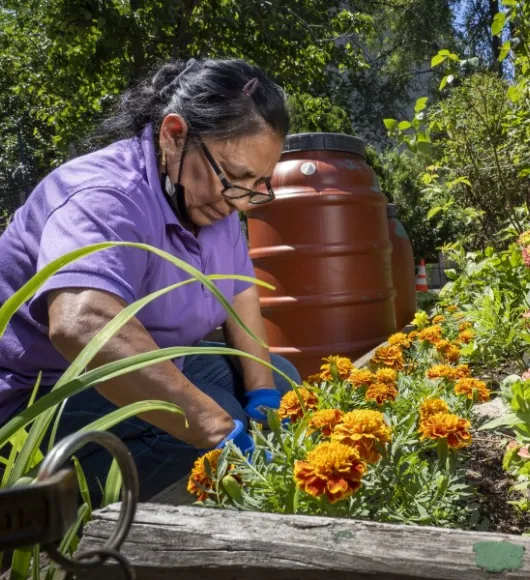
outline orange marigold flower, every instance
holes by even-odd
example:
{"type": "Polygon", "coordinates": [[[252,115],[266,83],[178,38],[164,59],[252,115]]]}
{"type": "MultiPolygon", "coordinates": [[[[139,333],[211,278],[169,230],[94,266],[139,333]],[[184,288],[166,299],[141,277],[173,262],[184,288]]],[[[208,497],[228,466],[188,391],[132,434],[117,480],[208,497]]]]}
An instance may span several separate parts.
{"type": "Polygon", "coordinates": [[[485,382],[474,378],[462,378],[456,383],[454,390],[457,395],[468,396],[466,397],[473,400],[473,390],[477,391],[479,401],[484,402],[490,400],[490,391],[487,387],[485,382]]]}
{"type": "Polygon", "coordinates": [[[414,330],[414,331],[409,332],[408,337],[411,341],[414,341],[417,337],[418,333],[419,332],[414,330]]]}
{"type": "Polygon", "coordinates": [[[422,330],[418,332],[418,337],[417,335],[418,340],[424,341],[428,342],[432,344],[436,344],[442,340],[442,327],[438,325],[433,325],[422,330]]]}
{"type": "Polygon", "coordinates": [[[321,377],[320,373],[315,373],[317,374],[313,374],[307,377],[306,382],[312,385],[316,385],[320,384],[321,380],[322,380],[321,377]]]}
{"type": "Polygon", "coordinates": [[[467,364],[459,364],[454,370],[456,379],[460,379],[470,377],[471,375],[471,370],[467,364]]]}
{"type": "Polygon", "coordinates": [[[458,449],[467,446],[473,441],[470,432],[471,425],[469,421],[465,419],[449,413],[438,413],[428,417],[420,423],[419,431],[421,434],[421,439],[446,439],[449,446],[454,449],[458,449]]]}
{"type": "Polygon", "coordinates": [[[379,364],[397,370],[402,370],[404,366],[403,354],[400,348],[396,346],[384,346],[376,349],[375,353],[371,361],[374,364],[379,364]]]}
{"type": "Polygon", "coordinates": [[[329,356],[323,359],[324,363],[321,367],[321,371],[320,376],[321,380],[333,380],[331,372],[331,368],[332,364],[336,364],[337,374],[340,379],[346,379],[349,375],[353,367],[352,361],[348,357],[333,356],[329,356]]]}
{"type": "Polygon", "coordinates": [[[207,460],[209,464],[211,474],[215,476],[219,458],[222,452],[222,449],[214,449],[195,460],[187,485],[187,491],[192,494],[196,495],[199,501],[203,501],[207,499],[209,492],[204,490],[210,490],[211,494],[215,492],[215,481],[209,477],[207,473],[205,460],[207,460]]]}
{"type": "Polygon", "coordinates": [[[330,502],[334,503],[350,496],[361,488],[361,480],[367,469],[366,463],[362,461],[355,449],[335,441],[321,443],[309,452],[305,461],[296,461],[294,467],[294,478],[299,488],[316,498],[326,495],[330,502]]]}
{"type": "MultiPolygon", "coordinates": [[[[282,398],[278,412],[279,417],[283,420],[288,418],[293,423],[303,417],[303,410],[295,390],[287,392],[282,398]]],[[[318,405],[318,397],[314,392],[304,387],[302,387],[297,389],[302,399],[306,409],[315,409],[318,405]]]]}
{"type": "Polygon", "coordinates": [[[348,380],[356,389],[363,386],[370,385],[374,380],[374,376],[372,372],[367,369],[361,369],[353,368],[348,380]]]}
{"type": "Polygon", "coordinates": [[[380,382],[374,382],[368,389],[365,396],[367,400],[375,401],[379,405],[381,405],[388,401],[394,401],[398,394],[398,392],[395,386],[391,384],[380,382]]]}
{"type": "Polygon", "coordinates": [[[407,349],[411,346],[412,341],[408,335],[402,332],[399,332],[392,335],[388,338],[388,344],[391,346],[396,346],[401,347],[407,349]]]}
{"type": "Polygon", "coordinates": [[[460,342],[465,344],[469,344],[474,337],[475,336],[475,332],[471,329],[467,329],[459,333],[458,338],[460,342]]]}
{"type": "Polygon", "coordinates": [[[429,417],[436,414],[445,413],[449,413],[449,408],[446,402],[439,398],[426,398],[420,406],[420,418],[422,422],[429,417]]]}
{"type": "Polygon", "coordinates": [[[381,368],[376,371],[375,376],[376,380],[383,383],[395,385],[397,378],[397,373],[395,369],[389,368],[381,368]]]}
{"type": "Polygon", "coordinates": [[[460,323],[458,328],[459,332],[462,332],[473,327],[472,323],[469,321],[465,321],[461,323],[460,323]]]}
{"type": "Polygon", "coordinates": [[[442,315],[438,315],[433,318],[433,324],[437,325],[445,321],[445,316],[442,315]]]}
{"type": "Polygon", "coordinates": [[[455,305],[450,305],[445,308],[448,312],[456,312],[458,309],[459,308],[455,305]]]}
{"type": "Polygon", "coordinates": [[[456,369],[448,365],[441,364],[437,364],[432,367],[426,371],[426,376],[432,379],[445,378],[449,380],[456,380],[456,374],[455,376],[456,369]]]}
{"type": "Polygon", "coordinates": [[[446,340],[439,340],[435,345],[436,350],[439,352],[443,359],[449,362],[454,362],[458,361],[461,353],[459,348],[455,345],[446,340]]]}
{"type": "Polygon", "coordinates": [[[343,412],[338,409],[326,409],[324,410],[316,411],[311,416],[308,427],[308,433],[312,433],[319,430],[326,438],[330,436],[335,425],[336,425],[342,420],[343,412]]]}
{"type": "Polygon", "coordinates": [[[345,414],[342,419],[342,422],[335,427],[332,434],[332,440],[340,442],[354,447],[358,452],[361,458],[370,463],[376,463],[382,455],[376,445],[381,446],[389,442],[391,437],[391,428],[387,425],[381,412],[370,410],[356,410],[345,414]]]}

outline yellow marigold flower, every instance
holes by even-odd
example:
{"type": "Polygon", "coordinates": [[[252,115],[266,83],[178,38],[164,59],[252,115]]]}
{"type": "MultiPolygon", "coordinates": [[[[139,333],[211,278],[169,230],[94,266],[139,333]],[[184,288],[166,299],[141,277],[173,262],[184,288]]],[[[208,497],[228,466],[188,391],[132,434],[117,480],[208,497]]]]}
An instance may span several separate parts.
{"type": "Polygon", "coordinates": [[[346,445],[334,441],[322,443],[309,452],[305,461],[296,461],[294,467],[294,479],[300,489],[315,497],[326,495],[330,502],[334,503],[350,496],[361,488],[361,480],[367,470],[366,463],[362,461],[355,449],[346,445]]]}
{"type": "Polygon", "coordinates": [[[458,449],[470,445],[472,441],[470,431],[471,425],[469,421],[465,419],[449,413],[439,413],[426,418],[420,424],[419,431],[421,435],[421,439],[446,439],[449,446],[454,449],[458,449]]]}
{"type": "Polygon", "coordinates": [[[459,308],[455,305],[450,305],[445,308],[448,312],[456,312],[458,309],[459,308]]]}
{"type": "Polygon", "coordinates": [[[529,245],[530,245],[530,230],[527,230],[520,235],[518,239],[518,244],[525,247],[529,245]]]}
{"type": "Polygon", "coordinates": [[[389,384],[395,385],[397,378],[397,371],[391,368],[381,368],[376,371],[375,376],[376,381],[384,383],[389,384]]]}
{"type": "Polygon", "coordinates": [[[442,340],[442,327],[438,325],[434,325],[426,328],[418,332],[418,340],[428,342],[435,345],[442,340]]]}
{"type": "Polygon", "coordinates": [[[331,372],[331,365],[336,364],[337,374],[340,379],[346,379],[349,375],[353,367],[352,361],[348,357],[333,356],[329,356],[322,360],[326,363],[321,366],[321,371],[320,376],[321,380],[327,380],[325,381],[333,380],[331,372]]]}
{"type": "MultiPolygon", "coordinates": [[[[279,417],[283,420],[288,418],[293,423],[303,417],[303,410],[295,390],[287,392],[282,398],[278,412],[279,417]]],[[[311,409],[315,409],[318,405],[318,397],[314,392],[302,386],[298,391],[303,401],[306,410],[311,409]]]]}
{"type": "Polygon", "coordinates": [[[412,341],[408,335],[402,332],[391,335],[388,339],[388,344],[391,346],[396,346],[407,349],[411,346],[412,341]]]}
{"type": "Polygon", "coordinates": [[[315,373],[317,374],[313,374],[307,377],[306,382],[310,384],[311,385],[316,385],[320,384],[321,380],[322,380],[321,377],[320,373],[315,373]]]}
{"type": "Polygon", "coordinates": [[[433,318],[433,324],[437,325],[445,321],[445,316],[441,315],[438,315],[433,318]]]}
{"type": "Polygon", "coordinates": [[[459,341],[464,344],[469,344],[474,337],[475,336],[475,332],[471,329],[467,329],[459,333],[458,338],[459,341]]]}
{"type": "Polygon", "coordinates": [[[452,367],[448,365],[441,364],[437,364],[432,367],[426,371],[426,376],[431,379],[445,378],[449,380],[456,380],[456,368],[452,367]]]}
{"type": "Polygon", "coordinates": [[[453,316],[454,319],[459,320],[460,320],[465,317],[465,313],[461,312],[456,312],[453,316]]]}
{"type": "Polygon", "coordinates": [[[343,412],[338,409],[324,409],[326,410],[315,411],[311,416],[308,427],[308,433],[311,433],[315,431],[320,431],[324,437],[328,437],[330,436],[335,425],[336,425],[342,420],[343,412]]]}
{"type": "Polygon", "coordinates": [[[199,501],[203,501],[208,498],[209,493],[204,489],[209,490],[213,493],[215,488],[215,481],[209,477],[206,470],[205,461],[206,459],[210,466],[211,473],[215,476],[217,468],[218,461],[222,451],[221,449],[214,449],[195,460],[187,485],[187,491],[192,494],[197,496],[199,501]]]}
{"type": "Polygon", "coordinates": [[[429,417],[436,414],[445,413],[449,413],[449,408],[446,402],[439,398],[426,398],[420,406],[420,418],[422,422],[429,417]]]}
{"type": "Polygon", "coordinates": [[[419,331],[411,331],[410,333],[409,331],[408,338],[412,341],[413,341],[417,338],[418,332],[419,331]]]}
{"type": "Polygon", "coordinates": [[[427,313],[423,311],[418,311],[415,315],[413,320],[412,320],[411,324],[415,326],[419,329],[426,327],[429,323],[429,317],[427,313]]]}
{"type": "Polygon", "coordinates": [[[459,332],[462,332],[473,327],[472,323],[469,321],[465,321],[461,323],[460,323],[458,328],[459,332]]]}
{"type": "Polygon", "coordinates": [[[375,401],[379,405],[381,405],[388,401],[394,401],[398,394],[398,392],[395,386],[391,384],[380,382],[374,382],[368,389],[365,396],[365,399],[375,401]]]}
{"type": "Polygon", "coordinates": [[[460,364],[454,369],[455,371],[455,375],[456,379],[459,379],[471,377],[471,370],[467,364],[460,364]]]}
{"type": "Polygon", "coordinates": [[[384,346],[377,349],[371,361],[375,366],[379,364],[396,370],[402,370],[404,366],[403,354],[400,348],[396,346],[384,346]]]}
{"type": "Polygon", "coordinates": [[[363,386],[370,385],[374,380],[374,376],[372,372],[367,369],[361,369],[353,368],[348,380],[356,389],[363,386]]]}
{"type": "Polygon", "coordinates": [[[474,378],[462,378],[456,383],[454,390],[457,395],[468,396],[466,397],[473,400],[473,390],[477,391],[479,401],[484,402],[490,400],[490,391],[487,387],[485,382],[474,378]]]}
{"type": "Polygon", "coordinates": [[[387,425],[381,412],[370,410],[356,410],[345,414],[342,419],[342,422],[335,427],[332,434],[332,440],[340,442],[351,446],[357,450],[361,458],[370,463],[374,463],[378,461],[381,455],[376,444],[383,445],[389,442],[391,437],[391,428],[387,425]]]}
{"type": "Polygon", "coordinates": [[[460,349],[455,345],[446,340],[439,340],[435,345],[436,350],[439,352],[443,359],[444,359],[448,362],[457,362],[460,357],[460,349]]]}

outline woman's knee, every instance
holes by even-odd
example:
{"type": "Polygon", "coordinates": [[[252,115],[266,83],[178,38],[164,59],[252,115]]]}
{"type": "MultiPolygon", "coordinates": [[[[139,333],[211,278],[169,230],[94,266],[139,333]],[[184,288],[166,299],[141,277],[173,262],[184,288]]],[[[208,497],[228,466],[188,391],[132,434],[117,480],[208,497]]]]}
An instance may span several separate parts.
{"type": "MultiPolygon", "coordinates": [[[[301,378],[299,372],[293,364],[285,358],[276,354],[271,354],[271,364],[286,375],[293,381],[299,385],[301,382],[301,378]]],[[[277,373],[273,373],[276,388],[284,393],[292,389],[291,384],[283,377],[277,373]]]]}

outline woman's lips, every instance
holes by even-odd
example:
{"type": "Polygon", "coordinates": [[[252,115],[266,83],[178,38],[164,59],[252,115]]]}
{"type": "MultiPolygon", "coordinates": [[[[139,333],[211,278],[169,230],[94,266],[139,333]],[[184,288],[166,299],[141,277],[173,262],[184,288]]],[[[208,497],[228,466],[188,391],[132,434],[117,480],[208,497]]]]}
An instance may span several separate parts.
{"type": "Polygon", "coordinates": [[[211,219],[218,220],[226,218],[227,216],[214,208],[210,205],[206,205],[201,208],[206,215],[211,219]]]}

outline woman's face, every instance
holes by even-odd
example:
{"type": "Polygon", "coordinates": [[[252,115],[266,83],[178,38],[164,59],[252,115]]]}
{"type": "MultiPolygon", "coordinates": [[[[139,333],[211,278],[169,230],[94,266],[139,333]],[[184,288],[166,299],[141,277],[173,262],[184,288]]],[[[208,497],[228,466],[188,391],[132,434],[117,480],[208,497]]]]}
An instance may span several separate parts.
{"type": "MultiPolygon", "coordinates": [[[[217,140],[211,141],[203,137],[204,143],[230,183],[250,189],[257,189],[266,180],[271,178],[274,168],[280,157],[283,145],[283,139],[266,127],[264,130],[254,135],[242,136],[227,140],[217,140]]],[[[192,223],[200,227],[207,226],[226,217],[235,211],[245,211],[249,206],[249,197],[230,199],[222,195],[223,185],[215,173],[201,148],[193,146],[185,155],[180,183],[185,187],[185,201],[188,215],[192,223]]],[[[166,151],[167,159],[167,172],[172,182],[177,183],[180,158],[187,128],[182,118],[176,115],[169,115],[162,124],[160,136],[160,144],[162,151],[166,151]]]]}

